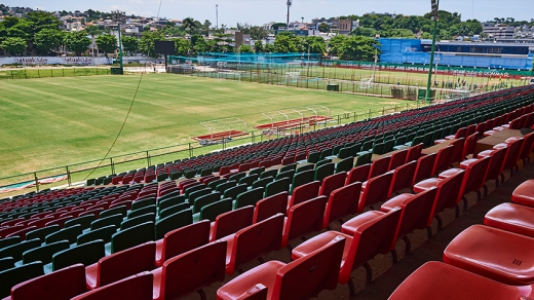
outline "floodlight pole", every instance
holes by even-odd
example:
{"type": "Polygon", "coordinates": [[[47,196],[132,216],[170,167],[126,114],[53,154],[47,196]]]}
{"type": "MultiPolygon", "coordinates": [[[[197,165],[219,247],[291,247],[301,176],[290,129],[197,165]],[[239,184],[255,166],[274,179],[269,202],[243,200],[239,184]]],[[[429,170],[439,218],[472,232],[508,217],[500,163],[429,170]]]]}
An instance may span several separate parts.
{"type": "Polygon", "coordinates": [[[439,0],[431,0],[432,8],[432,13],[434,21],[433,33],[431,51],[430,61],[429,66],[429,70],[427,84],[425,100],[426,103],[430,103],[432,99],[431,98],[431,86],[433,67],[434,62],[434,58],[436,39],[437,28],[438,16],[439,4],[439,0]]]}
{"type": "Polygon", "coordinates": [[[122,44],[121,33],[121,29],[120,22],[118,22],[118,26],[119,48],[119,55],[120,69],[122,75],[123,73],[123,57],[122,44]]]}

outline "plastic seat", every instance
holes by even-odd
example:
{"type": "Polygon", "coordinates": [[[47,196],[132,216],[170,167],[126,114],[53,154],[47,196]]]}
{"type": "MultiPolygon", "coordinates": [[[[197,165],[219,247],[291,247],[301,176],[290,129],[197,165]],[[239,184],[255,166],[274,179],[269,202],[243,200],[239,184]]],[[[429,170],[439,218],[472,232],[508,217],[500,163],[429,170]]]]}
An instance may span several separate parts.
{"type": "Polygon", "coordinates": [[[503,203],[491,209],[484,217],[484,224],[488,226],[516,233],[534,238],[534,208],[532,207],[510,203],[503,203]]]}
{"type": "Polygon", "coordinates": [[[72,265],[81,263],[86,266],[96,263],[99,259],[105,256],[105,248],[103,240],[96,240],[81,245],[55,253],[52,257],[52,269],[55,271],[72,265]]]}
{"type": "Polygon", "coordinates": [[[133,210],[130,211],[127,218],[131,219],[132,218],[140,216],[149,213],[153,213],[155,216],[157,208],[156,205],[150,205],[148,206],[147,206],[133,210]]]}
{"type": "Polygon", "coordinates": [[[436,174],[443,170],[447,169],[452,161],[453,158],[454,146],[450,145],[450,146],[440,149],[437,153],[437,155],[432,171],[432,175],[436,174]]]}
{"type": "Polygon", "coordinates": [[[244,183],[235,186],[227,190],[223,193],[223,198],[231,198],[235,200],[239,194],[246,192],[248,190],[247,188],[247,184],[244,184],[244,183]]]}
{"type": "Polygon", "coordinates": [[[301,203],[307,200],[317,197],[321,186],[321,183],[318,181],[313,181],[294,188],[292,194],[288,199],[288,209],[293,206],[297,204],[301,203]]]}
{"type": "Polygon", "coordinates": [[[503,167],[503,171],[505,169],[513,169],[516,165],[516,164],[519,159],[519,157],[523,143],[524,139],[522,137],[521,139],[514,141],[509,144],[504,163],[503,167]]]}
{"type": "Polygon", "coordinates": [[[241,229],[251,225],[253,217],[254,211],[254,206],[246,206],[235,210],[219,215],[216,219],[211,225],[210,236],[210,242],[215,240],[234,233],[241,229]]]}
{"type": "Polygon", "coordinates": [[[116,233],[112,236],[111,245],[111,253],[115,253],[129,248],[146,242],[155,240],[154,223],[152,222],[147,222],[116,233]]]}
{"type": "Polygon", "coordinates": [[[330,222],[348,215],[352,214],[356,214],[358,210],[358,202],[360,194],[361,188],[361,182],[356,182],[339,188],[335,190],[330,194],[326,207],[322,227],[327,228],[330,222]]]}
{"type": "Polygon", "coordinates": [[[284,223],[284,217],[281,213],[270,218],[242,229],[234,234],[227,236],[222,239],[227,242],[226,267],[226,274],[233,275],[237,267],[241,264],[249,261],[271,250],[279,250],[281,246],[282,234],[284,223]]]}
{"type": "Polygon", "coordinates": [[[143,223],[148,222],[154,222],[155,218],[156,218],[155,214],[151,213],[147,213],[145,214],[131,218],[126,218],[128,219],[122,221],[120,225],[120,230],[124,230],[143,223]]]}
{"type": "Polygon", "coordinates": [[[21,229],[6,235],[5,238],[8,238],[14,236],[19,236],[21,240],[25,240],[26,238],[26,233],[29,232],[33,231],[38,228],[35,226],[28,226],[28,227],[21,229]]]}
{"type": "Polygon", "coordinates": [[[392,182],[393,174],[390,172],[384,174],[370,179],[362,185],[362,190],[361,194],[359,198],[358,208],[358,212],[362,213],[366,206],[372,205],[376,203],[384,202],[388,199],[390,187],[392,182]]]}
{"type": "MultiPolygon", "coordinates": [[[[475,192],[481,189],[484,185],[487,172],[490,162],[490,157],[487,157],[475,160],[467,164],[464,164],[465,172],[459,194],[459,201],[461,200],[462,196],[472,191],[475,192]]],[[[455,175],[458,171],[464,169],[452,168],[439,174],[439,178],[442,179],[448,178],[455,175]]]]}
{"type": "Polygon", "coordinates": [[[34,262],[17,267],[5,270],[0,272],[0,298],[4,299],[10,295],[10,291],[12,287],[18,284],[37,277],[43,275],[43,266],[41,262],[34,262]]]}
{"type": "MultiPolygon", "coordinates": [[[[1,239],[0,240],[0,249],[16,244],[20,242],[20,237],[16,236],[15,236],[7,238],[1,239]]],[[[36,237],[31,238],[34,239],[38,237],[36,237]]],[[[27,240],[30,240],[28,237],[27,240]]]]}
{"type": "Polygon", "coordinates": [[[117,229],[115,225],[110,225],[105,227],[104,227],[84,233],[77,236],[77,245],[80,245],[89,242],[97,240],[101,240],[105,243],[107,243],[111,241],[111,239],[112,235],[116,233],[117,229]]]}
{"type": "Polygon", "coordinates": [[[333,163],[326,163],[320,166],[315,169],[314,178],[314,180],[321,181],[328,176],[334,174],[335,170],[335,164],[333,163]]]}
{"type": "Polygon", "coordinates": [[[216,217],[221,214],[232,210],[233,206],[233,202],[231,198],[228,198],[203,206],[199,214],[193,216],[194,221],[203,220],[215,221],[216,217]]]}
{"type": "Polygon", "coordinates": [[[293,239],[314,231],[319,231],[322,227],[324,217],[325,207],[328,199],[324,196],[320,196],[292,206],[287,212],[287,217],[285,220],[282,242],[282,247],[286,247],[288,242],[293,239]]]}
{"type": "Polygon", "coordinates": [[[154,276],[153,287],[153,300],[174,299],[186,295],[218,281],[223,281],[225,278],[226,242],[221,241],[217,241],[208,244],[167,260],[161,267],[152,271],[154,276]],[[196,270],[193,272],[184,272],[184,270],[196,270]]]}
{"type": "Polygon", "coordinates": [[[406,159],[408,154],[408,150],[406,149],[407,150],[402,150],[392,154],[391,157],[390,162],[388,167],[388,171],[391,170],[395,169],[400,166],[406,163],[406,159]]]}
{"type": "MultiPolygon", "coordinates": [[[[486,181],[490,180],[494,180],[498,179],[503,170],[505,155],[506,157],[507,149],[505,148],[497,150],[490,150],[490,152],[488,156],[492,158],[491,159],[485,178],[486,181]]],[[[482,158],[486,156],[480,156],[480,152],[478,158],[482,158]]]]}
{"type": "Polygon", "coordinates": [[[165,234],[163,238],[156,241],[156,266],[161,267],[166,260],[206,244],[209,242],[210,228],[210,221],[204,220],[172,231],[165,234]]]}
{"type": "Polygon", "coordinates": [[[362,214],[346,222],[342,227],[342,233],[335,231],[328,231],[318,235],[300,244],[292,250],[292,258],[296,260],[301,259],[308,256],[325,245],[337,236],[342,236],[346,239],[338,282],[344,284],[349,281],[351,272],[379,253],[386,254],[392,250],[392,241],[397,240],[395,236],[401,213],[400,208],[396,208],[387,213],[383,213],[378,211],[370,211],[362,214]]]}
{"type": "Polygon", "coordinates": [[[262,187],[257,187],[259,188],[254,188],[238,195],[235,202],[234,207],[235,209],[240,208],[251,205],[255,206],[258,201],[264,198],[264,188],[262,187]]]}
{"type": "Polygon", "coordinates": [[[523,297],[532,297],[531,293],[532,289],[530,286],[510,286],[447,264],[439,262],[427,262],[415,271],[403,281],[391,295],[387,300],[404,300],[408,299],[415,300],[448,300],[452,299],[459,300],[489,299],[502,300],[507,300],[528,299],[523,297]]]}
{"type": "Polygon", "coordinates": [[[16,285],[11,288],[11,296],[5,299],[17,300],[44,299],[51,299],[66,300],[86,292],[85,279],[85,268],[80,263],[72,266],[44,275],[25,281],[16,285]]]}
{"type": "Polygon", "coordinates": [[[171,215],[187,209],[190,209],[190,207],[189,203],[185,202],[183,203],[181,203],[167,207],[158,211],[159,217],[160,219],[163,218],[167,217],[171,215]]]}
{"type": "Polygon", "coordinates": [[[22,263],[25,264],[37,261],[41,261],[44,265],[52,262],[52,256],[56,253],[63,250],[68,249],[70,245],[68,241],[58,241],[53,243],[48,244],[25,251],[22,255],[22,263]]]}
{"type": "Polygon", "coordinates": [[[392,181],[388,195],[388,199],[395,192],[401,191],[403,189],[412,187],[413,182],[412,182],[415,174],[417,163],[416,161],[412,161],[407,163],[400,166],[393,170],[393,174],[392,181]]]}
{"type": "Polygon", "coordinates": [[[281,192],[281,193],[265,198],[257,202],[254,211],[253,224],[264,220],[277,214],[277,213],[281,213],[285,215],[288,203],[288,192],[281,192]]]}
{"type": "Polygon", "coordinates": [[[106,226],[113,225],[119,228],[121,223],[124,219],[123,215],[119,213],[120,214],[117,214],[102,218],[100,218],[92,222],[91,225],[90,229],[93,230],[101,228],[106,226]]]}
{"type": "Polygon", "coordinates": [[[433,169],[437,156],[436,152],[422,157],[418,159],[416,168],[415,173],[413,179],[412,185],[423,180],[431,177],[433,169]]]}
{"type": "Polygon", "coordinates": [[[349,156],[339,161],[336,165],[336,173],[344,172],[348,172],[352,169],[353,165],[354,157],[350,156],[349,156]]]}
{"type": "Polygon", "coordinates": [[[0,258],[8,257],[12,257],[15,261],[18,261],[22,259],[22,253],[25,251],[41,246],[41,241],[37,238],[29,240],[28,239],[15,244],[10,245],[0,249],[0,258]]]}
{"type": "Polygon", "coordinates": [[[372,178],[383,174],[387,172],[391,160],[391,156],[386,156],[388,157],[383,157],[373,161],[371,165],[370,173],[368,178],[372,178]]]}
{"type": "Polygon", "coordinates": [[[346,185],[356,182],[364,182],[368,180],[369,178],[370,171],[371,167],[371,164],[365,164],[351,169],[347,176],[345,184],[346,185]]]}
{"type": "Polygon", "coordinates": [[[2,271],[16,267],[15,266],[15,262],[13,258],[11,257],[2,257],[4,258],[0,258],[0,271],[2,271]]]}
{"type": "Polygon", "coordinates": [[[82,216],[77,218],[71,219],[65,222],[65,227],[71,227],[79,224],[81,226],[82,230],[89,228],[93,220],[94,222],[95,216],[93,215],[85,215],[87,216],[82,216]]]}
{"type": "MultiPolygon", "coordinates": [[[[380,211],[387,213],[398,207],[402,209],[397,235],[397,239],[402,238],[416,229],[423,229],[427,227],[428,221],[431,216],[434,199],[436,198],[437,192],[437,188],[432,188],[421,193],[413,195],[414,194],[401,194],[387,201],[381,206],[380,211]]],[[[396,240],[394,240],[392,247],[395,247],[396,240]]]]}
{"type": "Polygon", "coordinates": [[[341,172],[327,177],[322,181],[321,187],[319,190],[319,195],[323,195],[327,197],[329,197],[332,192],[333,191],[343,186],[345,182],[346,178],[346,174],[345,172],[341,172]]]}
{"type": "Polygon", "coordinates": [[[154,225],[155,229],[155,235],[156,239],[162,238],[166,233],[181,227],[186,226],[193,223],[193,215],[190,209],[187,209],[170,215],[164,218],[160,218],[154,225]]]}
{"type": "Polygon", "coordinates": [[[530,251],[534,246],[534,238],[529,237],[495,228],[479,225],[473,225],[459,234],[452,240],[444,251],[443,258],[444,262],[466,270],[501,282],[506,284],[517,285],[531,285],[534,281],[534,257],[530,251]]]}
{"type": "Polygon", "coordinates": [[[414,160],[418,160],[421,156],[421,154],[424,145],[422,143],[407,149],[408,152],[406,158],[406,163],[414,160]]]}
{"type": "Polygon", "coordinates": [[[288,178],[282,178],[284,179],[277,180],[272,182],[268,184],[267,185],[265,189],[265,197],[268,197],[285,191],[289,191],[291,180],[288,178]]]}
{"type": "MultiPolygon", "coordinates": [[[[300,173],[298,169],[297,172],[294,176],[293,178],[291,187],[292,191],[296,189],[298,187],[303,185],[314,181],[314,174],[315,176],[314,170],[306,170],[301,172],[300,173]]],[[[308,165],[312,168],[313,168],[313,165],[308,165]]]]}
{"type": "Polygon", "coordinates": [[[94,289],[122,279],[134,275],[143,271],[152,271],[155,267],[155,260],[156,246],[155,242],[148,242],[143,244],[118,252],[100,259],[97,263],[86,266],[85,273],[86,284],[89,289],[94,289]]]}
{"type": "Polygon", "coordinates": [[[152,273],[148,272],[143,272],[121,280],[85,293],[71,299],[74,300],[114,300],[118,299],[139,300],[148,300],[152,299],[152,293],[153,291],[152,287],[154,278],[152,273]]]}
{"type": "Polygon", "coordinates": [[[512,193],[511,200],[512,201],[516,203],[534,207],[534,180],[527,180],[519,185],[512,193]]]}
{"type": "Polygon", "coordinates": [[[339,266],[342,260],[343,249],[345,240],[342,236],[336,236],[317,251],[304,258],[285,264],[278,261],[269,261],[244,273],[227,283],[217,291],[217,299],[221,300],[246,299],[252,299],[249,295],[253,294],[258,288],[258,283],[262,287],[266,287],[267,293],[264,299],[277,299],[282,300],[305,299],[309,299],[315,296],[324,289],[333,290],[337,287],[337,278],[339,271],[339,266]]]}
{"type": "MultiPolygon", "coordinates": [[[[124,217],[126,216],[127,212],[127,207],[124,205],[120,205],[118,206],[114,206],[114,207],[107,210],[102,211],[100,214],[100,218],[104,218],[108,216],[117,215],[115,214],[120,214],[124,217]]],[[[134,207],[132,206],[131,206],[132,208],[134,207]]]]}

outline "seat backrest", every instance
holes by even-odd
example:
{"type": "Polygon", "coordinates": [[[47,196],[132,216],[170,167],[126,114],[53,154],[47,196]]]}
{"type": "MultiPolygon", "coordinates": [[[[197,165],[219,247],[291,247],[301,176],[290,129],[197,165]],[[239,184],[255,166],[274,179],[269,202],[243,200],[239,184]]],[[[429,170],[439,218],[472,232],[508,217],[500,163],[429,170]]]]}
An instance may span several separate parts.
{"type": "Polygon", "coordinates": [[[153,274],[149,272],[143,272],[121,280],[85,293],[71,299],[74,300],[113,300],[118,299],[143,300],[152,299],[153,287],[153,274]]]}
{"type": "Polygon", "coordinates": [[[278,271],[272,293],[272,299],[288,300],[297,299],[311,299],[324,289],[333,290],[336,288],[343,251],[345,243],[345,238],[340,235],[316,251],[309,255],[292,262],[284,266],[278,271]]]}
{"type": "Polygon", "coordinates": [[[477,191],[481,189],[484,185],[487,173],[491,159],[491,157],[485,157],[479,159],[475,162],[469,165],[465,171],[464,179],[462,184],[462,188],[459,197],[461,197],[465,194],[472,191],[477,191]]]}
{"type": "Polygon", "coordinates": [[[215,192],[205,195],[201,196],[195,200],[193,207],[193,213],[197,213],[200,212],[201,208],[204,206],[218,201],[221,200],[221,193],[219,192],[215,192]]]}
{"type": "Polygon", "coordinates": [[[463,152],[465,143],[466,140],[464,138],[460,138],[450,144],[454,147],[452,148],[454,148],[451,154],[451,162],[458,162],[464,160],[463,152]]]}
{"type": "Polygon", "coordinates": [[[213,225],[212,234],[210,241],[212,241],[234,233],[241,229],[251,225],[253,220],[254,208],[253,206],[249,205],[220,215],[217,217],[213,225]]]}
{"type": "Polygon", "coordinates": [[[216,217],[221,214],[232,210],[233,206],[233,202],[231,198],[227,198],[227,199],[220,200],[216,202],[206,205],[201,209],[200,214],[200,220],[204,220],[215,221],[216,217]]]}
{"type": "MultiPolygon", "coordinates": [[[[146,242],[155,240],[154,222],[147,222],[116,233],[112,236],[111,245],[111,253],[115,253],[129,248],[146,242]]],[[[163,237],[164,233],[160,235],[163,237]]],[[[163,220],[159,220],[160,223],[163,220]]],[[[167,217],[169,218],[173,216],[167,217]]]]}
{"type": "Polygon", "coordinates": [[[523,142],[524,140],[525,139],[521,138],[509,144],[507,153],[505,159],[504,165],[504,169],[510,169],[514,168],[519,158],[520,153],[523,142]]]}
{"type": "Polygon", "coordinates": [[[288,191],[290,186],[291,180],[288,178],[282,178],[282,179],[274,181],[268,184],[267,185],[265,189],[265,197],[267,197],[286,191],[288,191]]]}
{"type": "Polygon", "coordinates": [[[18,284],[11,288],[11,299],[18,299],[22,300],[27,299],[69,299],[85,292],[86,291],[85,268],[82,264],[77,264],[48,274],[40,276],[18,284]]]}
{"type": "Polygon", "coordinates": [[[216,241],[197,248],[168,260],[162,265],[162,281],[160,287],[161,299],[172,299],[177,298],[218,281],[223,281],[225,278],[226,255],[227,243],[223,241],[216,241]],[[184,272],[184,270],[195,270],[195,272],[184,272]]]}
{"type": "Polygon", "coordinates": [[[453,158],[454,146],[450,145],[444,148],[443,148],[438,151],[436,159],[432,172],[433,175],[438,173],[443,170],[448,168],[453,158]]]}
{"type": "Polygon", "coordinates": [[[335,164],[330,162],[331,163],[326,163],[316,168],[315,171],[314,180],[322,181],[323,179],[332,174],[334,174],[335,168],[335,164]]]}
{"type": "Polygon", "coordinates": [[[466,136],[467,129],[466,127],[462,127],[458,129],[455,135],[455,137],[456,139],[461,138],[465,138],[466,136]]]}
{"type": "Polygon", "coordinates": [[[532,151],[534,146],[534,132],[531,132],[523,137],[524,139],[523,146],[522,144],[521,152],[519,156],[520,159],[524,159],[528,158],[528,157],[532,151]]]}
{"type": "Polygon", "coordinates": [[[406,158],[408,154],[408,150],[406,148],[405,150],[401,150],[391,155],[390,163],[388,167],[388,171],[391,170],[392,170],[402,165],[406,162],[406,158]]]}
{"type": "Polygon", "coordinates": [[[56,232],[50,234],[45,237],[45,241],[46,243],[50,243],[63,240],[67,240],[71,243],[75,242],[78,235],[81,234],[82,230],[81,225],[76,225],[74,226],[68,227],[60,230],[56,232]]]}
{"type": "Polygon", "coordinates": [[[299,236],[313,231],[317,231],[321,229],[324,216],[325,208],[328,199],[324,196],[319,196],[314,198],[293,206],[287,211],[287,220],[284,228],[283,239],[283,247],[286,247],[288,241],[299,236]]]}
{"type": "Polygon", "coordinates": [[[418,159],[416,168],[415,173],[413,179],[412,185],[413,185],[425,179],[431,178],[433,169],[437,156],[436,152],[431,154],[423,156],[418,159]]]}
{"type": "Polygon", "coordinates": [[[349,156],[337,162],[336,167],[336,173],[343,172],[348,172],[352,169],[353,165],[354,157],[350,156],[349,156]]]}
{"type": "Polygon", "coordinates": [[[375,160],[372,162],[371,167],[369,178],[372,178],[383,174],[388,171],[389,163],[390,165],[391,156],[386,156],[388,157],[383,157],[375,160]]]}
{"type": "Polygon", "coordinates": [[[23,264],[25,264],[36,261],[40,261],[44,264],[51,263],[53,254],[62,250],[68,249],[70,245],[68,241],[63,240],[59,241],[28,250],[23,252],[22,256],[22,260],[23,264]]]}
{"type": "MultiPolygon", "coordinates": [[[[313,169],[311,170],[307,170],[299,172],[297,169],[297,173],[294,176],[292,182],[292,190],[293,190],[298,187],[307,183],[314,181],[314,171],[313,169]]],[[[311,166],[309,167],[313,167],[313,165],[308,165],[304,167],[306,167],[311,166]]]]}
{"type": "Polygon", "coordinates": [[[160,209],[158,212],[160,220],[162,218],[163,218],[167,217],[178,212],[188,209],[190,209],[190,204],[186,202],[182,203],[181,203],[174,205],[163,208],[165,209],[160,209]]]}
{"type": "Polygon", "coordinates": [[[155,269],[155,260],[154,260],[156,249],[156,242],[150,241],[110,255],[103,258],[98,261],[98,269],[97,282],[96,286],[102,286],[138,273],[144,271],[149,271],[155,269]]]}
{"type": "Polygon", "coordinates": [[[33,262],[31,263],[5,270],[0,272],[0,296],[2,299],[10,295],[10,291],[13,286],[44,274],[43,269],[43,264],[40,262],[33,262]]]}
{"type": "Polygon", "coordinates": [[[248,190],[246,184],[240,184],[226,190],[225,191],[223,195],[224,198],[231,198],[235,200],[239,194],[246,192],[248,190]]]}
{"type": "Polygon", "coordinates": [[[247,262],[254,259],[262,254],[270,251],[271,250],[279,250],[281,247],[283,226],[284,226],[284,214],[278,214],[274,216],[255,224],[249,226],[237,232],[233,238],[232,248],[229,252],[230,260],[226,267],[227,274],[233,274],[236,267],[243,263],[247,262]]]}
{"type": "MultiPolygon", "coordinates": [[[[357,268],[365,262],[380,253],[385,254],[392,250],[393,241],[395,237],[401,214],[401,208],[395,208],[389,212],[364,223],[355,231],[353,239],[340,275],[340,282],[347,282],[353,269],[357,268]]],[[[366,212],[356,217],[366,218],[365,214],[372,214],[377,212],[366,212]]]]}
{"type": "Polygon", "coordinates": [[[77,236],[77,244],[79,245],[92,241],[100,239],[101,240],[105,243],[110,242],[111,240],[112,235],[117,232],[117,227],[114,225],[109,225],[105,227],[104,227],[81,234],[77,236]]]}
{"type": "Polygon", "coordinates": [[[203,220],[196,223],[179,228],[170,232],[166,233],[163,239],[162,258],[164,261],[170,258],[181,254],[206,244],[209,242],[210,228],[210,222],[206,220],[203,220]]]}
{"type": "Polygon", "coordinates": [[[262,187],[257,187],[240,194],[237,196],[235,206],[236,209],[250,205],[255,206],[258,201],[264,198],[264,188],[262,187]]]}
{"type": "Polygon", "coordinates": [[[336,174],[328,176],[324,179],[321,185],[321,187],[319,191],[319,195],[323,195],[329,197],[331,192],[343,186],[345,182],[346,178],[346,172],[341,172],[336,174]]]}
{"type": "Polygon", "coordinates": [[[365,164],[351,169],[348,174],[346,180],[345,185],[347,185],[356,182],[364,182],[368,180],[369,178],[370,171],[371,167],[371,164],[365,164]]]}
{"type": "Polygon", "coordinates": [[[290,200],[289,201],[289,207],[293,206],[300,203],[318,196],[319,190],[322,184],[318,181],[312,181],[312,182],[304,184],[293,189],[292,195],[290,200]]]}
{"type": "Polygon", "coordinates": [[[166,233],[178,228],[188,225],[193,223],[193,215],[191,209],[187,209],[170,215],[164,218],[157,220],[155,226],[155,239],[161,239],[166,233]]]}
{"type": "Polygon", "coordinates": [[[118,228],[123,220],[125,218],[119,213],[114,215],[113,215],[102,218],[100,218],[96,220],[91,223],[91,230],[93,230],[101,228],[110,225],[114,225],[118,228]]]}
{"type": "Polygon", "coordinates": [[[361,186],[361,182],[356,182],[339,188],[335,190],[330,194],[328,202],[326,208],[322,227],[326,228],[331,221],[335,220],[348,215],[357,213],[358,205],[358,201],[360,196],[361,186]]]}
{"type": "Polygon", "coordinates": [[[475,150],[476,150],[476,146],[478,138],[478,133],[473,133],[469,135],[467,135],[466,141],[465,139],[464,147],[462,155],[462,158],[464,158],[468,155],[470,154],[474,154],[475,150]]]}
{"type": "Polygon", "coordinates": [[[501,174],[504,167],[504,163],[506,155],[508,149],[506,148],[501,148],[503,149],[493,150],[490,155],[491,159],[487,172],[486,178],[485,179],[486,181],[492,179],[497,179],[500,174],[501,174]]]}
{"type": "Polygon", "coordinates": [[[421,157],[421,153],[424,145],[421,143],[408,149],[408,151],[405,162],[408,162],[413,160],[417,160],[421,157]]]}
{"type": "Polygon", "coordinates": [[[253,223],[256,223],[264,220],[279,213],[286,214],[287,205],[288,201],[288,192],[282,192],[263,199],[257,202],[254,212],[253,223]]]}
{"type": "Polygon", "coordinates": [[[392,193],[397,192],[403,189],[412,187],[414,177],[417,165],[417,161],[412,161],[397,167],[393,172],[392,182],[390,188],[389,195],[388,193],[388,198],[391,198],[392,193]]]}
{"type": "MultiPolygon", "coordinates": [[[[131,209],[133,210],[156,204],[156,199],[154,198],[149,198],[147,199],[139,200],[135,200],[132,202],[131,209]]],[[[124,214],[123,215],[124,217],[124,214]]]]}
{"type": "Polygon", "coordinates": [[[368,180],[362,194],[359,199],[358,208],[358,212],[362,212],[366,206],[374,204],[380,202],[385,202],[389,196],[389,192],[393,176],[392,172],[389,172],[382,175],[377,176],[368,180]]]}
{"type": "Polygon", "coordinates": [[[103,240],[96,240],[78,246],[55,253],[52,258],[52,264],[53,270],[57,270],[76,264],[80,263],[86,266],[96,263],[99,259],[105,256],[105,248],[103,240]]]}
{"type": "MultiPolygon", "coordinates": [[[[432,217],[436,215],[442,211],[446,207],[450,208],[455,206],[458,202],[458,197],[465,172],[462,170],[457,173],[457,174],[450,177],[441,181],[438,185],[438,189],[436,199],[432,211],[432,217]]],[[[431,222],[431,219],[428,220],[431,222]]]]}

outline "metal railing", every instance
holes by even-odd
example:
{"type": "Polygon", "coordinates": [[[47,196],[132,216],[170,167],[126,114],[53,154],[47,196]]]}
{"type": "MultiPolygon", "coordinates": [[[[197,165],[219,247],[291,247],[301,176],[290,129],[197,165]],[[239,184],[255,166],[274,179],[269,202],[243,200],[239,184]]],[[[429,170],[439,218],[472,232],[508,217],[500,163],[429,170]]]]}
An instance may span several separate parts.
{"type": "Polygon", "coordinates": [[[26,68],[14,70],[0,70],[0,79],[25,79],[40,78],[63,77],[93,76],[98,75],[110,75],[110,68],[88,68],[82,67],[78,68],[74,67],[72,68],[26,68]]]}

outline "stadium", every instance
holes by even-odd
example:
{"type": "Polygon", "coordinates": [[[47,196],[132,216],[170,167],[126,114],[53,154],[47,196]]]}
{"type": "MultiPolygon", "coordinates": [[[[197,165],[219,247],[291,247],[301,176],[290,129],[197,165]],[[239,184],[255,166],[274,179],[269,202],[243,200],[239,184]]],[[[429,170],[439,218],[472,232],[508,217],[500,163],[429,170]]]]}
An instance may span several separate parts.
{"type": "MultiPolygon", "coordinates": [[[[477,63],[471,69],[455,53],[457,44],[415,39],[380,39],[381,54],[368,61],[332,59],[311,52],[255,53],[199,51],[196,56],[179,54],[176,41],[154,40],[155,59],[139,65],[125,64],[121,42],[117,65],[37,67],[34,58],[15,58],[25,66],[0,68],[0,258],[0,298],[16,300],[35,299],[117,299],[140,300],[173,299],[327,299],[384,299],[399,300],[492,299],[513,300],[534,298],[534,167],[534,85],[530,84],[532,54],[526,45],[503,47],[526,56],[519,59],[470,58],[477,63]],[[434,67],[434,55],[448,64],[434,67]]],[[[437,1],[432,1],[433,22],[437,23],[437,1]]],[[[479,49],[489,49],[491,44],[482,43],[479,49]]]]}

